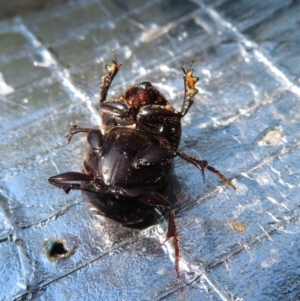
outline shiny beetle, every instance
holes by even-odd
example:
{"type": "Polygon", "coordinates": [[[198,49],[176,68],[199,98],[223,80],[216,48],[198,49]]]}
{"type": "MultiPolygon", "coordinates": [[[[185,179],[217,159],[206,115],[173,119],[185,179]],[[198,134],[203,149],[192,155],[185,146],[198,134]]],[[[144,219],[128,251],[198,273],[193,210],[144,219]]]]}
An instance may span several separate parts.
{"type": "Polygon", "coordinates": [[[212,172],[227,184],[236,189],[234,185],[221,173],[213,167],[209,166],[207,161],[200,160],[178,151],[181,135],[181,119],[189,110],[198,91],[194,85],[199,79],[193,76],[192,62],[186,71],[183,68],[184,98],[180,113],[173,109],[163,95],[149,82],[143,82],[128,88],[122,96],[106,100],[108,90],[114,78],[120,69],[114,52],[114,59],[111,66],[106,66],[107,74],[102,77],[102,84],[100,88],[100,112],[102,124],[100,128],[88,128],[75,125],[70,128],[67,137],[68,143],[75,133],[87,133],[87,140],[89,147],[86,153],[82,172],[67,172],[48,178],[51,184],[62,189],[68,194],[71,190],[80,190],[88,194],[88,201],[96,213],[106,216],[126,226],[135,226],[147,219],[157,206],[161,206],[169,211],[168,226],[166,241],[171,239],[175,250],[175,269],[179,278],[179,237],[177,232],[174,211],[166,197],[162,194],[168,183],[172,171],[173,159],[178,156],[197,167],[201,171],[203,176],[206,169],[212,172]]]}

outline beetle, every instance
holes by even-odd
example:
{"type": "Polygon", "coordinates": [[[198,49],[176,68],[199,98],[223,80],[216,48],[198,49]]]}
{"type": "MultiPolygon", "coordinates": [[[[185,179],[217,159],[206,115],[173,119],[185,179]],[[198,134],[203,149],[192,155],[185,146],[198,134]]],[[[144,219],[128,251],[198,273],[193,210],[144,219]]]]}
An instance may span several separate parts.
{"type": "Polygon", "coordinates": [[[207,161],[192,157],[178,150],[181,136],[181,120],[189,110],[198,91],[195,86],[198,78],[193,76],[192,61],[187,70],[183,69],[184,97],[181,111],[174,110],[167,100],[151,83],[146,81],[129,87],[121,96],[106,100],[108,91],[112,82],[122,65],[118,64],[115,51],[112,65],[106,65],[107,72],[102,78],[100,89],[99,110],[101,118],[100,128],[81,127],[74,125],[70,128],[66,137],[68,144],[76,133],[86,133],[89,147],[85,155],[82,172],[67,172],[50,177],[47,181],[68,193],[72,190],[80,190],[87,194],[92,209],[98,214],[105,216],[126,226],[135,226],[146,220],[156,207],[161,206],[169,212],[166,240],[171,240],[174,246],[175,256],[175,267],[178,277],[180,277],[179,270],[179,238],[176,227],[175,214],[170,203],[163,193],[168,184],[172,172],[173,158],[179,157],[194,165],[201,171],[204,179],[204,170],[209,170],[234,189],[236,188],[221,172],[209,165],[207,161]]]}

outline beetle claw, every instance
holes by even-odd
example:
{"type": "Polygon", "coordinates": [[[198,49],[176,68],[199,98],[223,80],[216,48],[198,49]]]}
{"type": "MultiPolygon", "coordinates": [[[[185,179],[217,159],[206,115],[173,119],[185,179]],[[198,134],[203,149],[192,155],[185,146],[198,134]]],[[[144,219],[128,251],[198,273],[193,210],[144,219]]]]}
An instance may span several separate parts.
{"type": "Polygon", "coordinates": [[[201,169],[203,180],[204,184],[205,182],[205,174],[204,169],[201,169]]]}

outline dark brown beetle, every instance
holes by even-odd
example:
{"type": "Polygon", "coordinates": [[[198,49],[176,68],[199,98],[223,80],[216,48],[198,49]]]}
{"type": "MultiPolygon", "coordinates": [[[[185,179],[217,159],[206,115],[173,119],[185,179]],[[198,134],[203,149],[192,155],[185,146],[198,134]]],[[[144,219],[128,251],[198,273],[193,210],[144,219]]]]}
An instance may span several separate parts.
{"type": "Polygon", "coordinates": [[[49,178],[51,184],[62,189],[68,194],[71,190],[81,190],[89,195],[89,202],[97,213],[108,217],[126,226],[134,226],[144,221],[153,211],[155,206],[161,206],[169,210],[168,230],[166,240],[172,240],[175,250],[175,269],[179,278],[179,238],[176,227],[175,214],[169,202],[161,193],[166,188],[171,174],[174,157],[178,156],[196,166],[204,174],[205,169],[209,170],[234,189],[236,189],[226,177],[213,167],[209,166],[207,161],[197,159],[181,152],[177,151],[180,142],[181,132],[181,118],[186,114],[193,103],[194,96],[199,92],[194,85],[199,79],[193,76],[192,62],[186,72],[183,68],[183,74],[185,93],[181,113],[174,110],[163,95],[148,82],[143,82],[130,87],[122,96],[106,101],[107,93],[113,79],[122,66],[118,64],[115,54],[112,66],[106,66],[107,74],[102,77],[102,84],[100,88],[100,113],[102,122],[100,129],[94,128],[86,128],[75,125],[71,127],[66,138],[69,143],[74,134],[86,132],[89,148],[85,156],[83,171],[63,173],[49,178]]]}

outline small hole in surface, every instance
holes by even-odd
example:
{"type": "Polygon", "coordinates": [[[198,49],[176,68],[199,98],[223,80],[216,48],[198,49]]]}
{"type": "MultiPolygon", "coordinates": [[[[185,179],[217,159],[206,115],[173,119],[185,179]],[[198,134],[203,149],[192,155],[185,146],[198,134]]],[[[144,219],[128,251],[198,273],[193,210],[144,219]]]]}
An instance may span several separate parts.
{"type": "Polygon", "coordinates": [[[49,256],[55,256],[65,254],[68,252],[64,247],[65,246],[61,243],[54,243],[50,251],[49,252],[49,256]]]}
{"type": "Polygon", "coordinates": [[[74,250],[70,250],[65,246],[65,242],[61,240],[54,238],[49,238],[42,244],[42,248],[45,253],[46,253],[49,260],[57,260],[63,258],[65,258],[74,253],[74,250]]]}

